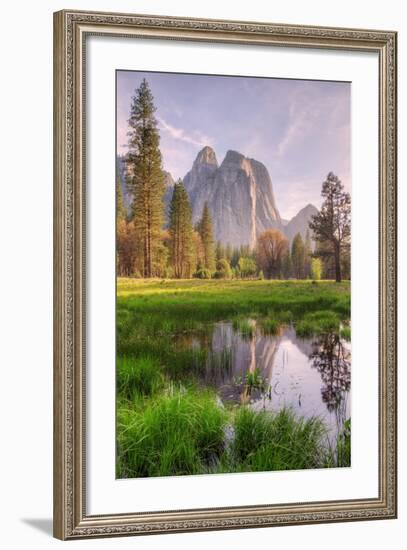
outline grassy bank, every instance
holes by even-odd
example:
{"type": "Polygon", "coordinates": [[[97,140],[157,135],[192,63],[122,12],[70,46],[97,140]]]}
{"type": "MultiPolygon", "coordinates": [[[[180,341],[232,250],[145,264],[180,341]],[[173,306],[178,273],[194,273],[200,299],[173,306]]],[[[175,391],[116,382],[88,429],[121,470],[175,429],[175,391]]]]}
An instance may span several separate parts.
{"type": "Polygon", "coordinates": [[[262,411],[256,412],[246,407],[227,409],[219,405],[213,392],[168,384],[165,390],[148,397],[136,391],[130,400],[119,400],[118,413],[117,478],[123,478],[234,472],[276,471],[345,466],[350,465],[350,436],[345,439],[341,434],[334,450],[327,445],[327,433],[323,422],[317,418],[299,418],[289,409],[283,409],[277,413],[262,411]]]}
{"type": "Polygon", "coordinates": [[[343,318],[348,318],[350,314],[350,285],[348,281],[338,284],[331,281],[314,282],[310,281],[210,280],[158,280],[118,279],[117,289],[118,311],[142,312],[146,316],[158,314],[175,322],[181,318],[192,320],[212,320],[253,313],[264,315],[282,315],[286,319],[290,316],[294,319],[301,319],[307,312],[328,310],[343,318]]]}
{"type": "MultiPolygon", "coordinates": [[[[168,350],[174,335],[195,331],[204,336],[208,322],[230,319],[239,324],[249,337],[252,330],[247,324],[247,317],[259,318],[266,331],[275,332],[280,324],[294,323],[299,334],[305,337],[328,330],[339,331],[341,323],[348,321],[350,316],[350,282],[338,284],[330,281],[314,283],[310,281],[263,281],[163,280],[118,279],[117,294],[117,350],[119,355],[138,355],[145,352],[155,355],[158,338],[168,350]]],[[[179,357],[180,364],[184,362],[184,358],[179,357]]],[[[187,363],[192,359],[187,356],[187,363]]]]}

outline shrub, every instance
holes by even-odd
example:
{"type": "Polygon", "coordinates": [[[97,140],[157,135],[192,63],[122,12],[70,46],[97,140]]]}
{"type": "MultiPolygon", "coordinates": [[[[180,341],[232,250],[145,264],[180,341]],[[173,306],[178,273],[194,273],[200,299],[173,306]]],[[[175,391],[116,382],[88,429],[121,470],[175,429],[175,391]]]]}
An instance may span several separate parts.
{"type": "Polygon", "coordinates": [[[238,265],[240,272],[241,277],[244,278],[251,277],[255,275],[257,270],[257,266],[255,261],[253,258],[241,256],[238,261],[238,265]]]}
{"type": "Polygon", "coordinates": [[[215,278],[222,279],[222,278],[229,279],[232,277],[232,270],[229,263],[226,259],[220,259],[217,263],[217,270],[214,275],[215,278]]]}
{"type": "Polygon", "coordinates": [[[321,279],[322,271],[322,262],[320,258],[312,258],[311,261],[311,278],[315,281],[316,281],[321,279]]]}
{"type": "Polygon", "coordinates": [[[211,279],[211,277],[212,275],[210,270],[205,268],[201,268],[203,269],[200,269],[196,272],[195,272],[193,276],[196,278],[203,279],[211,279]]]}

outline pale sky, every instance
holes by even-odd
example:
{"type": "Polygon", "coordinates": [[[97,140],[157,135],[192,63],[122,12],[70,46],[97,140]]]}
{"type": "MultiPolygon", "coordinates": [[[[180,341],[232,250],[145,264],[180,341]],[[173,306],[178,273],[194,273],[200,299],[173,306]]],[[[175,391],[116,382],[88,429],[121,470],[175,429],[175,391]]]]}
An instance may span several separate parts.
{"type": "Polygon", "coordinates": [[[328,82],[262,78],[117,71],[117,149],[120,154],[127,153],[127,134],[131,99],[143,78],[147,79],[153,94],[161,139],[160,144],[164,169],[170,172],[174,179],[183,178],[190,169],[197,154],[206,144],[214,148],[220,165],[228,149],[232,149],[261,162],[267,167],[272,180],[277,206],[283,218],[289,219],[309,202],[319,207],[321,203],[320,195],[322,183],[330,170],[339,176],[349,192],[351,181],[350,102],[351,84],[346,82],[328,82]]]}

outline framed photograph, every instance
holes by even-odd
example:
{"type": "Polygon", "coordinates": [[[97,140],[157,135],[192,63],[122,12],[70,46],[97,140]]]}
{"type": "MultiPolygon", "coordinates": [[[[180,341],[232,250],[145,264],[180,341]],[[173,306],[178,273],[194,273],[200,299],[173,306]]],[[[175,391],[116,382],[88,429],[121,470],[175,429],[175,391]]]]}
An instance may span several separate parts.
{"type": "Polygon", "coordinates": [[[54,14],[54,532],[61,539],[275,526],[280,525],[396,518],[396,33],[389,31],[315,27],[65,10],[54,14]]]}

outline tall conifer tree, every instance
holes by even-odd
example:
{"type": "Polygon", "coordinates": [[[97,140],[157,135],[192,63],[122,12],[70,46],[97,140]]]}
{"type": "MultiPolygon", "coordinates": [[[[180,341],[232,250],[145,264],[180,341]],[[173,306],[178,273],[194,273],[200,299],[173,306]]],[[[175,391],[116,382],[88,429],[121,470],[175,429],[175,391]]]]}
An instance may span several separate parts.
{"type": "Polygon", "coordinates": [[[334,173],[330,172],[322,185],[322,190],[321,194],[324,200],[320,210],[317,215],[312,216],[309,226],[313,233],[315,240],[323,246],[325,255],[329,254],[333,257],[335,269],[335,276],[336,282],[341,282],[342,278],[342,269],[341,262],[344,253],[350,250],[351,224],[351,201],[350,194],[344,190],[344,186],[339,179],[334,173]]]}
{"type": "Polygon", "coordinates": [[[192,222],[192,211],[187,191],[180,179],[174,186],[170,207],[169,218],[170,248],[171,260],[174,270],[175,277],[180,278],[187,278],[191,277],[194,266],[193,242],[194,234],[192,222]]]}
{"type": "Polygon", "coordinates": [[[291,252],[291,257],[292,267],[294,275],[297,279],[302,279],[304,276],[304,270],[305,250],[304,243],[300,233],[297,233],[294,238],[292,243],[291,252]]]}
{"type": "Polygon", "coordinates": [[[120,177],[117,173],[116,178],[116,216],[117,220],[125,220],[126,218],[126,209],[124,205],[123,198],[122,186],[120,177]]]}
{"type": "Polygon", "coordinates": [[[132,99],[129,121],[129,151],[126,157],[128,169],[128,187],[133,196],[132,215],[139,252],[141,256],[142,273],[145,278],[153,276],[154,257],[157,253],[160,245],[160,232],[163,224],[164,214],[164,206],[163,199],[165,188],[161,154],[159,147],[159,135],[155,113],[154,99],[147,81],[144,78],[132,99]]]}
{"type": "Polygon", "coordinates": [[[311,269],[312,249],[312,245],[310,232],[309,228],[307,228],[305,236],[304,247],[304,277],[308,279],[311,275],[311,269]]]}
{"type": "Polygon", "coordinates": [[[198,225],[198,231],[201,237],[203,246],[204,265],[202,267],[209,270],[213,272],[215,269],[215,245],[214,241],[212,219],[209,210],[207,202],[205,202],[203,210],[202,217],[198,225]]]}

